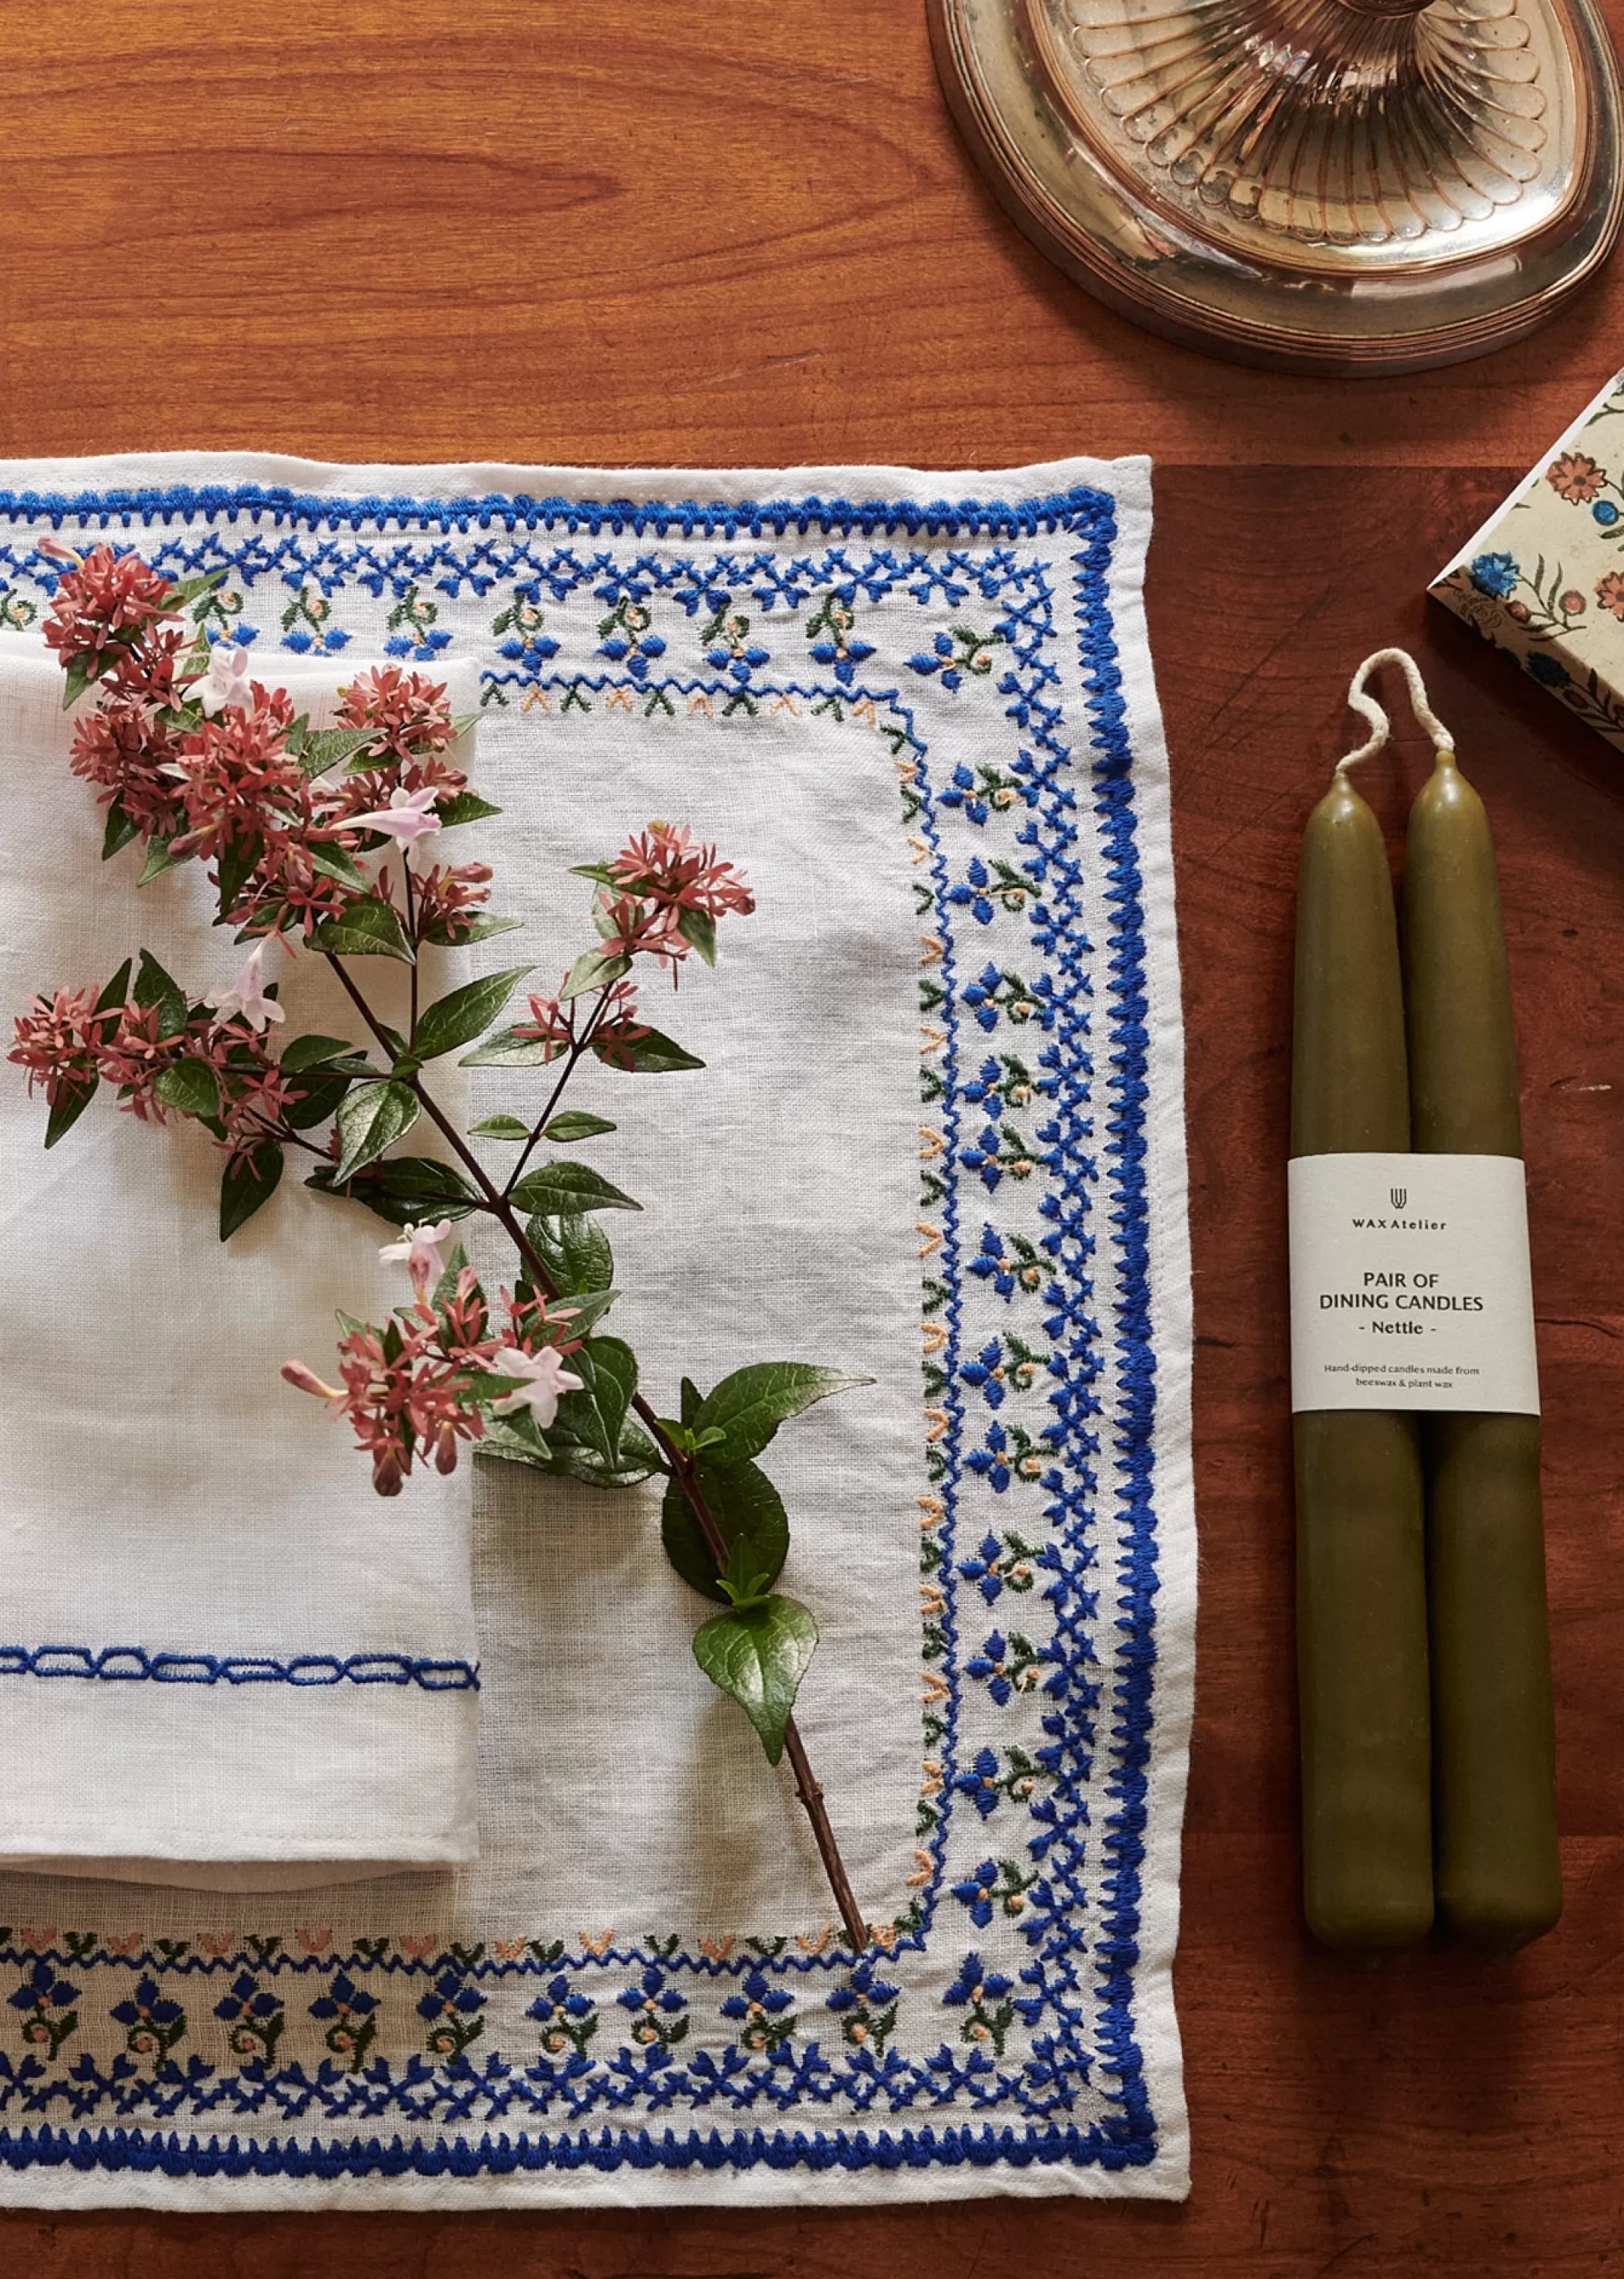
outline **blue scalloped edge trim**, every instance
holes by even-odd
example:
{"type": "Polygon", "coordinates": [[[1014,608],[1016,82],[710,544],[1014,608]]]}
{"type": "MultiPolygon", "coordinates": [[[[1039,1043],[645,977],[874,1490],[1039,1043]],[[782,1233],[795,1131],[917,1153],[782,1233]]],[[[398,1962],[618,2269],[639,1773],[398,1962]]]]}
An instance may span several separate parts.
{"type": "Polygon", "coordinates": [[[476,529],[563,528],[616,535],[755,536],[904,531],[911,534],[1028,535],[1060,530],[1079,512],[1110,505],[1107,495],[1085,485],[1018,502],[941,499],[934,502],[825,500],[815,495],[762,502],[655,502],[573,500],[492,493],[462,499],[421,499],[406,495],[356,498],[301,492],[282,486],[175,486],[158,488],[88,490],[76,494],[0,490],[0,517],[27,522],[98,519],[103,527],[221,517],[339,529],[397,524],[463,533],[476,529]]]}
{"type": "Polygon", "coordinates": [[[349,2140],[249,2143],[130,2130],[0,2130],[0,2164],[13,2170],[50,2166],[192,2178],[275,2176],[318,2179],[503,2175],[551,2170],[809,2169],[818,2171],[1094,2163],[1113,2171],[1149,2165],[1155,2156],[1155,2143],[1121,2138],[1110,2129],[1067,2127],[955,2129],[844,2133],[768,2131],[635,2133],[442,2140],[437,2144],[349,2140]]]}
{"type": "Polygon", "coordinates": [[[324,1686],[340,1684],[413,1685],[428,1692],[479,1690],[479,1664],[463,1660],[407,1655],[394,1652],[358,1653],[345,1657],[304,1654],[289,1657],[149,1652],[138,1646],[90,1647],[50,1644],[33,1648],[18,1646],[0,1646],[0,1676],[211,1685],[278,1683],[298,1686],[324,1686]]]}

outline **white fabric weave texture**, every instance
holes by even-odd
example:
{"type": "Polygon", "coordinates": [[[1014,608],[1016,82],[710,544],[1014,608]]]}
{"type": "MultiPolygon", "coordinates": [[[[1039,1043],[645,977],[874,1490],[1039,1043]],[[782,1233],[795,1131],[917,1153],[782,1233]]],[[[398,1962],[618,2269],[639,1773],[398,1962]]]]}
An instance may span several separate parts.
{"type": "MultiPolygon", "coordinates": [[[[525,920],[479,963],[535,961],[547,988],[585,940],[586,883],[567,874],[658,816],[688,823],[750,874],[757,913],[723,924],[720,963],[644,1009],[708,1065],[657,1080],[597,1070],[579,1101],[617,1122],[590,1158],[646,1209],[611,1218],[624,1335],[657,1408],[751,1360],[814,1359],[874,1380],[783,1428],[767,1457],[796,1530],[786,1580],[821,1620],[801,1720],[875,1943],[853,1961],[788,1782],[691,1661],[698,1603],[660,1559],[653,1488],[609,1496],[479,1466],[470,1631],[458,1476],[376,1504],[344,1434],[274,1378],[288,1342],[319,1368],[331,1308],[376,1311],[378,1223],[295,1185],[221,1252],[180,1145],[96,1104],[49,1160],[18,1079],[4,1093],[9,1437],[33,1453],[4,1458],[11,1555],[0,1600],[1,1825],[11,1856],[180,1857],[142,1833],[231,1786],[230,1845],[287,1865],[302,1815],[314,1858],[426,1864],[287,1897],[0,1873],[0,2194],[15,2204],[181,2208],[876,2202],[983,2193],[1182,2196],[1189,2158],[1171,1983],[1195,1619],[1182,1058],[1166,768],[1143,616],[1149,467],[1080,461],[991,474],[323,466],[277,458],[170,456],[0,466],[0,693],[11,767],[46,785],[0,866],[7,1011],[48,981],[112,970],[134,922],[160,957],[188,922],[98,868],[88,795],[69,779],[38,628],[57,566],[37,542],[110,536],[177,573],[223,567],[229,623],[263,680],[332,684],[379,656],[478,677],[472,780],[503,812],[463,837],[498,872],[492,907],[525,920]],[[178,1651],[332,1654],[381,1647],[478,1661],[479,1694],[395,1687],[119,1684],[48,1677],[3,1649],[137,1637],[178,1651]],[[95,1202],[57,1202],[40,1170],[94,1130],[95,1202]],[[78,1378],[85,1307],[105,1322],[111,1411],[78,1378]],[[479,1707],[477,1860],[460,1758],[479,1707]],[[98,1787],[101,1752],[138,1753],[98,1787]]],[[[474,1112],[531,1107],[534,1080],[479,1071],[474,1112]]]]}

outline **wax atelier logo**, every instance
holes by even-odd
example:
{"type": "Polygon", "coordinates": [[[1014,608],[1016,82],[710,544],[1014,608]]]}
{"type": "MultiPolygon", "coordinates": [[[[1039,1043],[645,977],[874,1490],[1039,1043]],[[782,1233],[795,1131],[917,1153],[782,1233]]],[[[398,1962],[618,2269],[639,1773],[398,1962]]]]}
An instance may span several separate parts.
{"type": "Polygon", "coordinates": [[[1448,1223],[1423,1217],[1408,1218],[1403,1216],[1408,1202],[1408,1188],[1394,1186],[1388,1190],[1393,1216],[1351,1216],[1350,1224],[1356,1231],[1387,1232],[1437,1232],[1445,1230],[1448,1223]]]}

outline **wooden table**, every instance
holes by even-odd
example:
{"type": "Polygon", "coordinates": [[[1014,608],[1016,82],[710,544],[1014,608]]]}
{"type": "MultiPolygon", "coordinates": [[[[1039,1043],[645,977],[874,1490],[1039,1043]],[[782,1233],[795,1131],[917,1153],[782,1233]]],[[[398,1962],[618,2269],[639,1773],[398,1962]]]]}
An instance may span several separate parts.
{"type": "MultiPolygon", "coordinates": [[[[5,10],[0,94],[0,454],[249,444],[326,457],[995,464],[1076,451],[1152,450],[1161,463],[1152,619],[1171,743],[1189,1041],[1203,1602],[1179,1984],[1195,2148],[1193,2198],[1178,2208],[995,2202],[865,2214],[0,2220],[0,2272],[48,2279],[508,2273],[631,2279],[974,2279],[984,2274],[1572,2274],[1624,2268],[1624,1738],[1618,1706],[1624,1655],[1624,1184],[1619,1178],[1624,763],[1420,595],[1426,579],[1623,358],[1624,269],[1559,325],[1484,365],[1348,386],[1248,373],[1160,344],[1080,297],[1021,242],[967,167],[932,81],[919,0],[793,0],[710,11],[589,0],[241,1],[222,14],[180,0],[37,0],[5,10]],[[1429,1949],[1369,1975],[1314,1950],[1296,1912],[1283,1175],[1295,840],[1344,734],[1338,691],[1360,655],[1395,639],[1414,648],[1496,817],[1520,1015],[1548,1423],[1547,1486],[1568,1906],[1559,1932],[1505,1968],[1429,1949]]],[[[1396,829],[1425,750],[1411,733],[1375,769],[1372,794],[1396,829]]]]}

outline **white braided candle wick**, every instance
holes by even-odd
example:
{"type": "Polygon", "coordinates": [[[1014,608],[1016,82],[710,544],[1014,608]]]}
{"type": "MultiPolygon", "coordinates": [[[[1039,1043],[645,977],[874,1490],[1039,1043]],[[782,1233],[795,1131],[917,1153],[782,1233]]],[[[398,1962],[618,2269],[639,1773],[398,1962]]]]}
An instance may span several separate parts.
{"type": "Polygon", "coordinates": [[[1363,718],[1373,733],[1361,746],[1344,756],[1337,764],[1337,775],[1382,751],[1388,740],[1390,725],[1387,712],[1366,687],[1368,679],[1384,664],[1397,665],[1405,676],[1415,718],[1430,736],[1439,755],[1454,751],[1453,737],[1430,708],[1422,676],[1412,656],[1399,648],[1387,648],[1374,653],[1361,664],[1352,678],[1347,704],[1363,718]]]}

